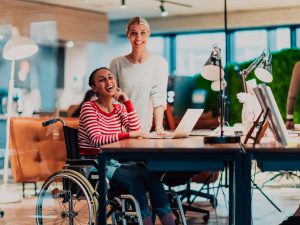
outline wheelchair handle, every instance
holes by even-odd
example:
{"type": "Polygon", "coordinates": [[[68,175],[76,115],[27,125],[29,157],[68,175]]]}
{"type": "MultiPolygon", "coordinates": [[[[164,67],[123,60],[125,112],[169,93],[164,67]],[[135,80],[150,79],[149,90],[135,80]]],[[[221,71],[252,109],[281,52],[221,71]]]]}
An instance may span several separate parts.
{"type": "Polygon", "coordinates": [[[46,127],[59,121],[60,122],[61,122],[63,126],[66,126],[66,122],[63,120],[59,118],[53,117],[55,118],[52,118],[48,120],[42,122],[42,126],[45,127],[46,127]]]}

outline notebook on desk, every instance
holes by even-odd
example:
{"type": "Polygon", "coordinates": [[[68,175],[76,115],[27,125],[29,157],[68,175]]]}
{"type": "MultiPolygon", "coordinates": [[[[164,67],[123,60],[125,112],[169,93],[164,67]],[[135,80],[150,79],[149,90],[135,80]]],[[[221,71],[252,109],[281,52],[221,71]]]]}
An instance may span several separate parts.
{"type": "Polygon", "coordinates": [[[294,127],[294,129],[290,129],[286,130],[288,131],[288,134],[296,134],[300,135],[300,124],[294,124],[295,129],[294,127]]]}
{"type": "Polygon", "coordinates": [[[149,138],[159,139],[172,138],[184,138],[188,137],[194,127],[204,110],[205,109],[187,109],[187,110],[180,122],[173,133],[170,132],[170,134],[166,136],[161,136],[156,134],[155,132],[151,133],[150,134],[149,138]]]}

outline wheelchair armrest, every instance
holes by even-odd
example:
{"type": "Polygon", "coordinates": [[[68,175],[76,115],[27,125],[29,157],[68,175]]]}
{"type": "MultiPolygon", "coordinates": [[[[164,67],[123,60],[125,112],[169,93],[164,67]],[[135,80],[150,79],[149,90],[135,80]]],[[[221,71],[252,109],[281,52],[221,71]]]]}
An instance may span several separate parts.
{"type": "Polygon", "coordinates": [[[97,161],[98,160],[92,159],[67,159],[66,162],[68,164],[71,166],[79,167],[82,166],[92,167],[92,166],[96,168],[98,172],[99,170],[99,165],[97,161]]]}

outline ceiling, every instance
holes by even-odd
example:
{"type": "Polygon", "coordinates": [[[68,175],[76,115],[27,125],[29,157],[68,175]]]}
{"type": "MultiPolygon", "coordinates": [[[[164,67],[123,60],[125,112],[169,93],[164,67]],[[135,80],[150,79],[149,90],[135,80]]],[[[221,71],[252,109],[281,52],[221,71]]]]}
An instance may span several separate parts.
{"type": "MultiPolygon", "coordinates": [[[[37,2],[44,4],[58,5],[62,6],[107,13],[110,21],[111,20],[127,19],[138,15],[149,18],[161,17],[159,5],[160,7],[160,2],[157,0],[125,0],[128,9],[120,9],[121,0],[22,0],[20,1],[37,2]]],[[[191,7],[186,7],[166,2],[164,4],[165,9],[169,12],[169,17],[214,13],[223,12],[224,8],[224,0],[168,0],[183,4],[191,5],[191,7]]],[[[300,5],[300,0],[232,0],[227,0],[227,11],[241,11],[258,10],[280,8],[292,8],[300,5]]]]}

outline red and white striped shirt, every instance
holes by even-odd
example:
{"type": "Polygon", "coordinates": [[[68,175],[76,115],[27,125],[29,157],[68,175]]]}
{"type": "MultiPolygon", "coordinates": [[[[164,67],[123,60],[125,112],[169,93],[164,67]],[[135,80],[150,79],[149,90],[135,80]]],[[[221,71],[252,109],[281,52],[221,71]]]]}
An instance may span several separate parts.
{"type": "Polygon", "coordinates": [[[88,101],[83,104],[81,109],[78,134],[79,150],[80,155],[86,155],[97,154],[102,145],[118,141],[124,139],[129,138],[129,131],[135,131],[141,129],[140,121],[133,107],[132,102],[129,100],[121,104],[113,104],[114,109],[111,113],[107,113],[101,110],[95,101],[88,101]],[[123,131],[125,128],[125,132],[123,131]]]}

